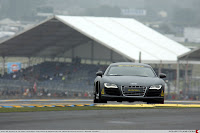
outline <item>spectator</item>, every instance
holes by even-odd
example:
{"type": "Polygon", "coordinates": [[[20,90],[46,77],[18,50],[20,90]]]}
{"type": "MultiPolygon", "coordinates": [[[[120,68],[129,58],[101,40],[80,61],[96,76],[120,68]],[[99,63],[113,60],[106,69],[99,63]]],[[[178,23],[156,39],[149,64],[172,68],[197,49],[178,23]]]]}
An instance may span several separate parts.
{"type": "Polygon", "coordinates": [[[65,76],[63,76],[62,79],[62,81],[65,81],[65,76]]]}
{"type": "Polygon", "coordinates": [[[15,79],[16,79],[17,75],[15,74],[13,74],[12,78],[15,79]]]}

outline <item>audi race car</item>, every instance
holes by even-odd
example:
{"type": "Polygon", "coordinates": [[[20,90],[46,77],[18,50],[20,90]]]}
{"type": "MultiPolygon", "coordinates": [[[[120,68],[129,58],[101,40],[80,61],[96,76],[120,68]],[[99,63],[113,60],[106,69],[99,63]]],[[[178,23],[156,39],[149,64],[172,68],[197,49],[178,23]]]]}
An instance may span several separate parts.
{"type": "Polygon", "coordinates": [[[149,103],[153,103],[164,104],[164,95],[165,83],[162,79],[166,77],[166,75],[162,73],[157,76],[152,67],[146,64],[139,63],[124,62],[120,63],[114,63],[109,65],[104,74],[101,70],[96,73],[97,76],[94,82],[94,103],[107,103],[107,101],[115,101],[119,102],[126,101],[132,102],[137,101],[141,101],[149,103]]]}

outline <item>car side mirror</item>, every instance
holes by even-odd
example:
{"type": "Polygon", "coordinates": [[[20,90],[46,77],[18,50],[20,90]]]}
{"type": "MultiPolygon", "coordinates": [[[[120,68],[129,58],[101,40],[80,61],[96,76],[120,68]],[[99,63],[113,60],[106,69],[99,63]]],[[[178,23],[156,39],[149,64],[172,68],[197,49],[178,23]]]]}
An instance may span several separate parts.
{"type": "Polygon", "coordinates": [[[103,72],[102,71],[98,71],[96,74],[97,76],[101,76],[102,78],[103,72]]]}
{"type": "Polygon", "coordinates": [[[161,78],[166,78],[166,74],[162,73],[160,73],[159,76],[161,78]]]}

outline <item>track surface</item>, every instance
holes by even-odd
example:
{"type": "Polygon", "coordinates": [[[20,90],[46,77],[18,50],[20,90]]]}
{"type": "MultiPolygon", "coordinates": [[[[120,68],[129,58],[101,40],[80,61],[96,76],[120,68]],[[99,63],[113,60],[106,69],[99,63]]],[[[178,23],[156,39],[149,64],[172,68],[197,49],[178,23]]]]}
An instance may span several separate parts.
{"type": "Polygon", "coordinates": [[[113,110],[94,110],[72,111],[63,111],[55,112],[57,111],[41,112],[29,112],[7,113],[0,113],[0,131],[5,129],[10,130],[18,130],[22,129],[29,130],[50,130],[54,129],[59,130],[102,130],[107,130],[112,129],[119,130],[117,129],[125,130],[129,129],[130,130],[141,130],[139,129],[148,130],[154,130],[158,129],[162,130],[182,130],[186,129],[193,130],[200,128],[200,108],[181,108],[177,109],[147,109],[113,110]]]}
{"type": "MultiPolygon", "coordinates": [[[[126,130],[158,130],[156,129],[165,130],[182,130],[187,129],[191,130],[200,129],[200,108],[175,108],[171,109],[143,109],[105,110],[93,110],[71,111],[62,111],[32,112],[28,112],[6,113],[0,113],[0,131],[5,129],[10,130],[18,130],[22,129],[27,130],[53,130],[51,129],[60,130],[107,130],[112,129],[119,130],[117,129],[126,130]]],[[[22,104],[54,104],[52,103],[61,104],[91,104],[93,100],[89,99],[63,99],[45,100],[41,100],[35,99],[35,101],[27,100],[10,100],[0,100],[0,105],[9,105],[13,104],[17,105],[22,104]]],[[[165,101],[165,103],[176,104],[200,104],[200,101],[165,101]]],[[[143,102],[139,102],[133,103],[123,102],[122,104],[137,104],[143,102]]],[[[114,102],[109,102],[109,104],[118,104],[120,103],[114,102]]]]}

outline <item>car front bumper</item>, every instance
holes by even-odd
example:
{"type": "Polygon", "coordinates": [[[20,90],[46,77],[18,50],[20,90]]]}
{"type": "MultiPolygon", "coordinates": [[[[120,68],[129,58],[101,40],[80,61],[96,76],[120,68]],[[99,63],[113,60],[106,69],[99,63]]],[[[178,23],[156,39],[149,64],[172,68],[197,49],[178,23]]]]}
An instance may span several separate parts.
{"type": "Polygon", "coordinates": [[[107,95],[103,95],[100,97],[104,100],[111,101],[141,101],[146,102],[152,100],[158,100],[159,101],[164,99],[164,97],[151,97],[137,96],[119,96],[107,95]]]}

